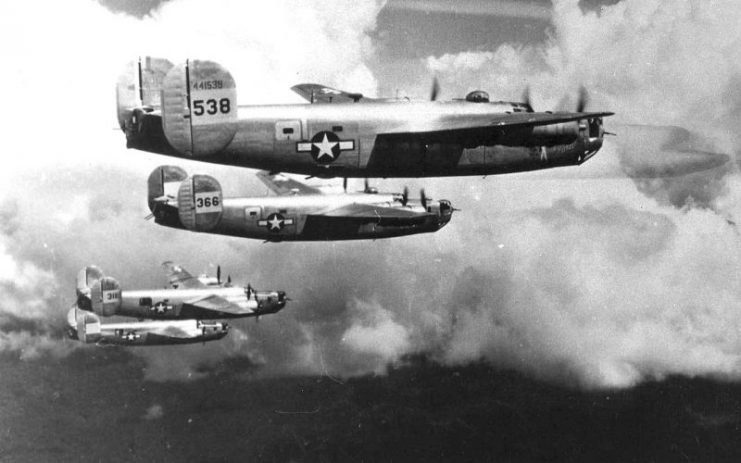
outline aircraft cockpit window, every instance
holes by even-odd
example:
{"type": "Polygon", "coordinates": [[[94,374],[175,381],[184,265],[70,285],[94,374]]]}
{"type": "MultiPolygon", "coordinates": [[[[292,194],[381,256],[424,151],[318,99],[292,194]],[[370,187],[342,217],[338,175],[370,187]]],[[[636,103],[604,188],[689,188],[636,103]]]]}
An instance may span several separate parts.
{"type": "Polygon", "coordinates": [[[284,133],[282,134],[292,134],[294,133],[294,129],[289,127],[287,128],[283,128],[282,132],[284,133]]]}
{"type": "Polygon", "coordinates": [[[139,303],[140,306],[147,307],[151,307],[152,305],[152,299],[149,297],[142,297],[144,298],[140,298],[139,303]]]}
{"type": "Polygon", "coordinates": [[[250,211],[249,214],[251,216],[256,216],[257,214],[257,212],[255,211],[250,211]]]}
{"type": "Polygon", "coordinates": [[[343,131],[343,127],[341,126],[333,126],[332,129],[333,132],[341,132],[343,131]]]}

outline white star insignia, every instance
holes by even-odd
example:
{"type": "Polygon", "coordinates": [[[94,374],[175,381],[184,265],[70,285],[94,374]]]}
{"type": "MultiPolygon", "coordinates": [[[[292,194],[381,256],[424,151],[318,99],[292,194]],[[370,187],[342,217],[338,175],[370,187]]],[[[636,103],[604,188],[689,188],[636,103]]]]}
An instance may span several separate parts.
{"type": "Polygon", "coordinates": [[[274,216],[274,218],[267,222],[270,224],[270,229],[279,229],[281,228],[282,220],[281,220],[276,216],[274,216]]]}
{"type": "Polygon", "coordinates": [[[317,155],[317,159],[321,159],[324,156],[328,156],[333,160],[335,156],[332,152],[332,148],[339,143],[337,142],[329,142],[326,132],[322,141],[320,142],[314,142],[313,145],[319,149],[319,153],[317,155]]]}

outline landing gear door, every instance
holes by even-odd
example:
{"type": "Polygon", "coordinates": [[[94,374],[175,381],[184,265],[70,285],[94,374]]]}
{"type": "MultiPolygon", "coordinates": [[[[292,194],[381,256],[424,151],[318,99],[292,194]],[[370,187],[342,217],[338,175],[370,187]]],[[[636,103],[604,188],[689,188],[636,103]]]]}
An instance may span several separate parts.
{"type": "Polygon", "coordinates": [[[308,135],[303,143],[297,143],[297,151],[311,158],[316,165],[331,168],[357,168],[359,164],[359,135],[357,123],[322,121],[311,121],[308,125],[308,135]]]}

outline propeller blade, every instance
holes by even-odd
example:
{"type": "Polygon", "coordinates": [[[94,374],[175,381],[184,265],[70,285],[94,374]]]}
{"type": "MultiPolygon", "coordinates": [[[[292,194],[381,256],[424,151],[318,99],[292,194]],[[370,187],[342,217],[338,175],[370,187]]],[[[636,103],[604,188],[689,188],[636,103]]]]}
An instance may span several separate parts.
{"type": "Polygon", "coordinates": [[[527,112],[534,112],[533,108],[531,104],[530,91],[530,89],[529,84],[525,89],[522,96],[522,102],[526,105],[527,109],[527,112]]]}
{"type": "Polygon", "coordinates": [[[406,206],[407,205],[409,192],[408,187],[405,186],[403,191],[402,196],[401,202],[402,206],[406,206]]]}
{"type": "Polygon", "coordinates": [[[343,188],[344,192],[347,192],[347,184],[348,180],[347,177],[344,177],[343,180],[343,188]]]}
{"type": "Polygon", "coordinates": [[[589,102],[589,96],[587,91],[584,86],[580,86],[579,90],[577,106],[576,111],[580,113],[584,111],[586,107],[589,102]]]}
{"type": "Polygon", "coordinates": [[[154,218],[154,213],[152,213],[148,215],[143,219],[148,220],[152,220],[150,219],[154,218]]]}
{"type": "Polygon", "coordinates": [[[364,183],[364,192],[367,193],[369,192],[369,185],[368,178],[365,178],[364,183]]]}
{"type": "Polygon", "coordinates": [[[231,277],[229,274],[227,280],[227,285],[231,285],[232,281],[231,277]]]}
{"type": "Polygon", "coordinates": [[[221,270],[220,265],[217,265],[217,283],[220,284],[221,284],[221,270]]]}
{"type": "Polygon", "coordinates": [[[433,79],[430,96],[430,100],[432,101],[436,101],[439,94],[440,88],[437,76],[434,76],[433,79]]]}
{"type": "Polygon", "coordinates": [[[420,191],[420,201],[424,209],[427,209],[427,199],[424,188],[423,190],[422,188],[420,191]]]}

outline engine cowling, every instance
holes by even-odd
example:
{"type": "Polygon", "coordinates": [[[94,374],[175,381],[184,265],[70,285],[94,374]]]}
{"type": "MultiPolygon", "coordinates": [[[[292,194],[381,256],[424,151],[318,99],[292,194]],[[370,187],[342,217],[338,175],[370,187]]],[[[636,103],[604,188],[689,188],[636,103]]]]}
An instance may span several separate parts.
{"type": "Polygon", "coordinates": [[[96,314],[104,316],[110,316],[116,314],[121,305],[121,287],[117,280],[112,277],[103,277],[93,284],[91,293],[92,309],[96,314]]]}
{"type": "Polygon", "coordinates": [[[580,126],[578,121],[567,122],[533,127],[531,136],[533,141],[536,145],[556,145],[573,143],[579,136],[580,126]]]}
{"type": "Polygon", "coordinates": [[[220,222],[223,213],[222,196],[222,190],[218,181],[213,177],[206,175],[194,175],[180,183],[177,197],[178,211],[180,221],[185,228],[195,231],[210,231],[220,222]]]}

